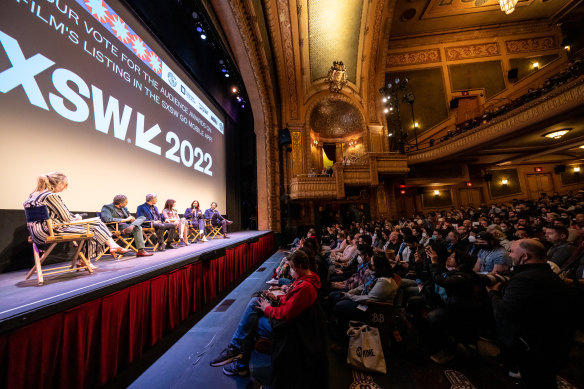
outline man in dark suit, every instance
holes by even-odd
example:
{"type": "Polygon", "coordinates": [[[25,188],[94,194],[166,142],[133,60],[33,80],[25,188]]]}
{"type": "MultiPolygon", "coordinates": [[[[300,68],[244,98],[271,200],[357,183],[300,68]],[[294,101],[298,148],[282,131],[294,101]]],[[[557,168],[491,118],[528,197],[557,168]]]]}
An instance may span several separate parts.
{"type": "Polygon", "coordinates": [[[152,254],[144,250],[145,244],[141,225],[146,220],[143,216],[141,217],[135,218],[131,215],[126,207],[128,203],[127,196],[123,195],[116,195],[113,200],[113,203],[102,206],[101,217],[102,221],[106,223],[113,222],[118,222],[123,235],[127,235],[132,234],[134,238],[135,246],[138,251],[136,256],[140,257],[151,256],[152,254]]]}
{"type": "Polygon", "coordinates": [[[157,202],[157,194],[146,194],[146,202],[137,208],[137,216],[139,217],[143,216],[148,221],[152,221],[152,224],[155,229],[159,245],[158,251],[165,251],[164,236],[164,232],[168,231],[168,243],[165,248],[174,249],[174,247],[170,244],[174,241],[178,234],[176,225],[172,223],[165,223],[163,215],[159,213],[158,209],[155,205],[157,202]]]}
{"type": "Polygon", "coordinates": [[[216,201],[211,203],[211,208],[207,209],[204,214],[204,218],[211,220],[211,224],[216,227],[221,226],[222,230],[223,238],[228,238],[227,234],[227,225],[234,223],[224,218],[217,209],[217,205],[216,201]]]}

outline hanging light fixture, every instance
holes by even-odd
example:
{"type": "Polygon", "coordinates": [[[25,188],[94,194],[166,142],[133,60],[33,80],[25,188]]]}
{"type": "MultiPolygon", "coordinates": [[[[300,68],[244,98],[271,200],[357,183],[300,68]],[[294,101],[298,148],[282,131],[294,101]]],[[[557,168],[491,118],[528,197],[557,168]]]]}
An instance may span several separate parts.
{"type": "Polygon", "coordinates": [[[518,0],[499,0],[500,7],[502,11],[506,14],[511,14],[515,9],[516,3],[517,5],[518,0]]]}

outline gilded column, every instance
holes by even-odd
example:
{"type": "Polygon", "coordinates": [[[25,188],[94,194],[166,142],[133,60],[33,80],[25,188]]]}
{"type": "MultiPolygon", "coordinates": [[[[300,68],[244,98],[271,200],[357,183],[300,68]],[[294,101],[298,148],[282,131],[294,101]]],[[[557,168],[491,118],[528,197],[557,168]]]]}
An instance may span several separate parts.
{"type": "Polygon", "coordinates": [[[292,141],[292,156],[291,154],[292,162],[292,177],[297,176],[303,173],[303,154],[302,129],[290,129],[290,125],[289,127],[292,141]]]}

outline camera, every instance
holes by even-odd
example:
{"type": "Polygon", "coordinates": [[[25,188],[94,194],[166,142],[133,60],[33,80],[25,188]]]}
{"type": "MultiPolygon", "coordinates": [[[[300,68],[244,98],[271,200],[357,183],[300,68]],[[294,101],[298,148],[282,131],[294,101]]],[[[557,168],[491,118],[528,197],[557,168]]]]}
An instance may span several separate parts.
{"type": "Polygon", "coordinates": [[[503,284],[505,284],[509,281],[510,277],[505,275],[497,274],[479,274],[480,281],[482,286],[492,286],[500,282],[503,284]]]}

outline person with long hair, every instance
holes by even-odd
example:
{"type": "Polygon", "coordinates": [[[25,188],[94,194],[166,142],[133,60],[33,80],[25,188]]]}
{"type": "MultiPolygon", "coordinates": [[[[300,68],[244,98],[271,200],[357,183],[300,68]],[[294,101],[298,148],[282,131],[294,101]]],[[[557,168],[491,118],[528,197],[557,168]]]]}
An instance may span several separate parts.
{"type": "MultiPolygon", "coordinates": [[[[82,216],[78,214],[72,214],[64,203],[59,194],[68,187],[69,181],[65,174],[57,172],[52,172],[41,175],[37,178],[37,185],[34,191],[30,194],[28,199],[23,203],[24,208],[47,206],[49,212],[49,216],[53,224],[67,223],[82,220],[82,216]]],[[[93,233],[93,237],[88,240],[87,251],[87,258],[89,259],[96,256],[105,249],[106,246],[110,248],[110,252],[113,257],[128,252],[128,249],[123,248],[115,243],[107,226],[100,220],[95,220],[90,222],[89,227],[91,233],[93,233]]],[[[47,224],[43,221],[27,222],[27,226],[33,241],[37,244],[45,244],[46,240],[49,236],[47,224]]],[[[54,233],[63,235],[68,234],[82,234],[86,232],[86,225],[66,225],[54,228],[54,233]]]]}
{"type": "Polygon", "coordinates": [[[191,226],[198,229],[200,234],[198,239],[200,238],[202,242],[207,242],[205,234],[205,226],[204,215],[198,200],[194,200],[191,204],[191,207],[186,209],[183,216],[191,226]]]}
{"type": "Polygon", "coordinates": [[[165,223],[171,223],[175,225],[178,232],[180,238],[187,247],[189,245],[188,238],[188,225],[186,219],[180,217],[175,207],[176,201],[173,199],[168,199],[165,203],[162,213],[165,219],[165,223]]]}

